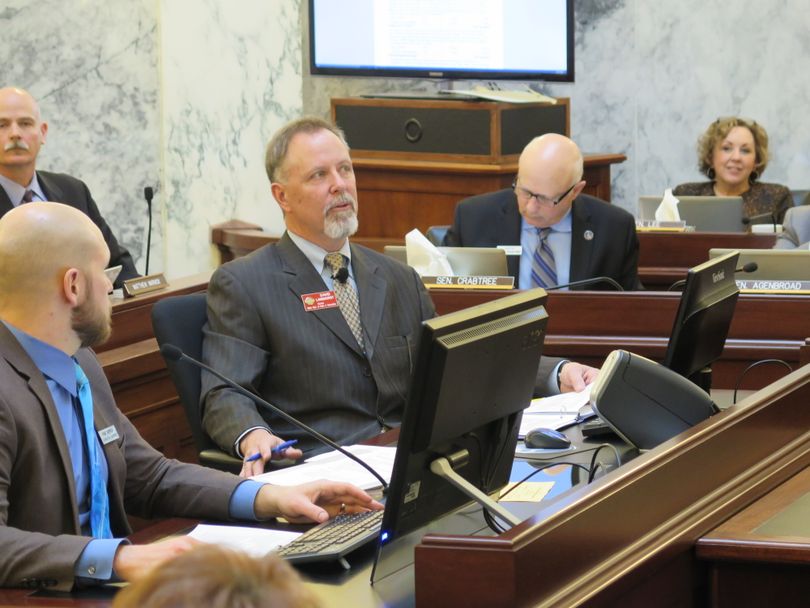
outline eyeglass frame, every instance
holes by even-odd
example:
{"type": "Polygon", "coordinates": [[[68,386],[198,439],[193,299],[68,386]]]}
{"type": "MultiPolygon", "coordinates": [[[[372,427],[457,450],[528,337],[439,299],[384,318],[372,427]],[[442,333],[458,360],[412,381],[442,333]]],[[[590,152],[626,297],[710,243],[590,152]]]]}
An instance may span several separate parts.
{"type": "Polygon", "coordinates": [[[551,204],[551,206],[558,206],[562,200],[568,196],[578,184],[579,180],[576,182],[563,193],[556,198],[550,198],[542,194],[532,192],[524,187],[518,185],[518,179],[517,176],[513,179],[512,188],[518,197],[517,190],[521,190],[530,201],[533,197],[540,203],[547,204],[551,204]]]}

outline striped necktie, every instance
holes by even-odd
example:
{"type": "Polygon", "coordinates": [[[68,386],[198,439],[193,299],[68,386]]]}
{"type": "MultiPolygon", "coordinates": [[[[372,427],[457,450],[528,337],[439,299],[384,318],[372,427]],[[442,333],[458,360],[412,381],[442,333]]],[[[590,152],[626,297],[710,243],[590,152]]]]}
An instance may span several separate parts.
{"type": "Polygon", "coordinates": [[[346,261],[344,256],[339,252],[332,252],[325,255],[325,263],[330,267],[334,279],[333,284],[333,289],[339,307],[360,348],[365,351],[362,325],[360,315],[358,296],[353,287],[347,280],[341,281],[335,278],[340,270],[345,266],[346,261]]]}
{"type": "Polygon", "coordinates": [[[90,476],[90,517],[91,533],[94,538],[112,538],[109,514],[109,499],[100,459],[104,457],[96,437],[94,422],[92,394],[88,379],[80,366],[74,362],[79,401],[81,408],[87,452],[88,467],[90,476]]]}
{"type": "Polygon", "coordinates": [[[548,237],[551,232],[551,228],[537,228],[537,232],[539,239],[537,247],[532,257],[532,265],[531,274],[532,282],[535,286],[546,288],[557,284],[557,280],[556,267],[554,259],[554,255],[548,243],[548,237]]]}

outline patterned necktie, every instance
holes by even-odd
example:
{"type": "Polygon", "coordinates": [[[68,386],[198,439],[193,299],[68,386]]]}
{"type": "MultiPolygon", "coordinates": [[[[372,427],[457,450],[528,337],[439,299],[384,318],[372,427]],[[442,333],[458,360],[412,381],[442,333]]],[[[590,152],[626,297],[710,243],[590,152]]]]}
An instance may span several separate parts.
{"type": "Polygon", "coordinates": [[[537,232],[539,239],[538,245],[533,255],[532,260],[531,278],[534,285],[540,287],[546,288],[557,284],[557,280],[556,267],[553,252],[548,243],[548,237],[551,232],[551,228],[537,228],[537,232]]]}
{"type": "Polygon", "coordinates": [[[94,427],[93,402],[92,395],[88,379],[80,366],[74,362],[75,371],[78,388],[79,401],[81,408],[86,442],[90,483],[91,502],[90,517],[91,533],[94,538],[112,538],[109,515],[109,501],[105,481],[103,477],[100,459],[104,457],[100,451],[94,427]]]}
{"type": "MultiPolygon", "coordinates": [[[[357,294],[351,284],[347,281],[342,281],[334,278],[333,287],[338,305],[348,325],[362,350],[365,350],[363,335],[363,330],[360,318],[359,303],[357,294]]],[[[331,268],[333,276],[336,277],[340,269],[344,267],[345,263],[345,257],[339,252],[332,252],[325,255],[325,263],[331,268]]]]}
{"type": "Polygon", "coordinates": [[[21,204],[29,203],[33,201],[33,196],[34,194],[32,190],[28,189],[29,190],[26,190],[21,200],[21,204]]]}

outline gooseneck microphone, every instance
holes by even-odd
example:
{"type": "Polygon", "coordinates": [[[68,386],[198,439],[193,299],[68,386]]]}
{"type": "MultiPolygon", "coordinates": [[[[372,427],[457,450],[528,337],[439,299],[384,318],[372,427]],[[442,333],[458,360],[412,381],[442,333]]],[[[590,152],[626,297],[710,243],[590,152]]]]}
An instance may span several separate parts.
{"type": "Polygon", "coordinates": [[[562,288],[601,283],[607,283],[614,287],[618,291],[624,291],[623,287],[618,282],[611,278],[606,276],[600,276],[552,286],[544,288],[547,291],[557,290],[562,288]]]}
{"type": "Polygon", "coordinates": [[[776,233],[776,227],[778,223],[776,214],[772,212],[758,214],[748,217],[744,217],[741,222],[745,225],[769,224],[773,226],[773,232],[776,233]]]}
{"type": "Polygon", "coordinates": [[[148,208],[148,219],[147,242],[146,252],[145,275],[149,275],[149,265],[151,245],[152,219],[152,201],[154,194],[153,188],[148,186],[144,188],[144,196],[146,200],[148,208]]]}
{"type": "Polygon", "coordinates": [[[214,375],[235,390],[286,421],[302,430],[325,445],[339,452],[360,465],[380,481],[384,494],[388,492],[388,485],[384,478],[365,462],[330,439],[260,397],[246,389],[209,366],[189,356],[176,346],[167,343],[160,347],[161,354],[168,360],[174,362],[184,361],[194,365],[214,375]]]}
{"type": "Polygon", "coordinates": [[[341,284],[345,284],[349,276],[348,269],[343,265],[333,276],[332,278],[338,280],[341,284]]]}
{"type": "MultiPolygon", "coordinates": [[[[755,262],[749,262],[740,267],[735,269],[735,274],[741,272],[746,273],[750,273],[755,272],[758,268],[758,264],[755,262]]],[[[682,287],[686,284],[686,279],[681,279],[672,284],[666,291],[671,291],[682,287]]]]}

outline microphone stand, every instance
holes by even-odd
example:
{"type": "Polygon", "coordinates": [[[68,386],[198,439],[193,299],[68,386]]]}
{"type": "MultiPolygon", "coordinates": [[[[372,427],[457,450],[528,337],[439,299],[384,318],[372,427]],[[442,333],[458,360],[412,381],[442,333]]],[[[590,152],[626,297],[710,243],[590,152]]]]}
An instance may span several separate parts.
{"type": "Polygon", "coordinates": [[[152,219],[152,200],[154,192],[152,187],[144,187],[144,196],[146,200],[148,208],[148,222],[147,241],[146,252],[145,275],[149,275],[149,268],[151,245],[152,219]]]}

